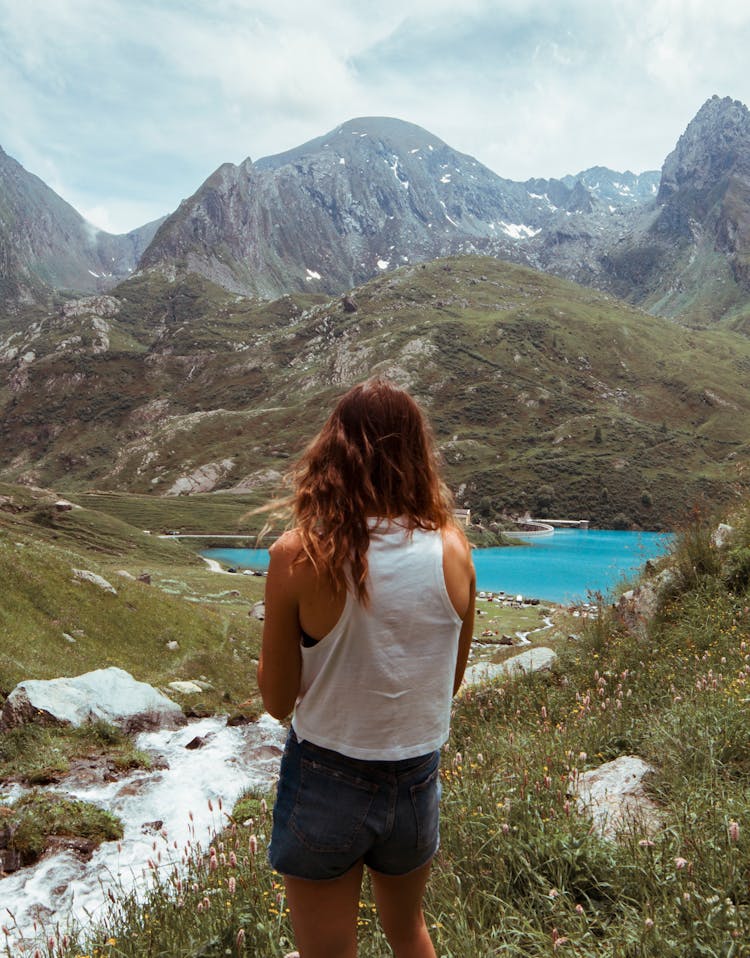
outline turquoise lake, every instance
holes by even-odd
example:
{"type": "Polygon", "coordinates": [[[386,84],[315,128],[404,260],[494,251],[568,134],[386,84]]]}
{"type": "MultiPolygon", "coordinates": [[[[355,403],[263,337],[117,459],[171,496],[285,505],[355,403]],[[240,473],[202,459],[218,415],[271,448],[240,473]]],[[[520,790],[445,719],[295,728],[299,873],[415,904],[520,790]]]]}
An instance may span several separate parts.
{"type": "MultiPolygon", "coordinates": [[[[633,576],[648,559],[657,557],[668,549],[672,536],[664,533],[642,533],[600,530],[559,529],[551,536],[525,540],[522,546],[505,548],[479,549],[473,552],[478,590],[499,591],[562,603],[586,600],[590,593],[600,592],[605,595],[625,579],[633,576]]],[[[268,565],[268,551],[260,549],[227,549],[203,550],[202,555],[238,569],[264,570],[268,565]]]]}

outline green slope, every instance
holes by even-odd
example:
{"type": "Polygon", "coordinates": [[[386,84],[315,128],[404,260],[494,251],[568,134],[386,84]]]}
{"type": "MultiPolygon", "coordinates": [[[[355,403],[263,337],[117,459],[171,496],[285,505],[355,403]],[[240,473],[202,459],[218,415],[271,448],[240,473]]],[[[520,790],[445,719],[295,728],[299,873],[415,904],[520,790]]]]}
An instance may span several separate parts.
{"type": "Polygon", "coordinates": [[[458,500],[471,506],[488,497],[495,509],[661,527],[672,525],[697,498],[728,499],[745,480],[740,469],[750,453],[750,341],[734,329],[690,330],[556,278],[490,258],[467,256],[396,270],[353,292],[359,309],[348,313],[340,300],[288,296],[269,305],[233,296],[194,276],[171,283],[161,274],[142,275],[118,288],[108,317],[97,317],[95,308],[4,334],[18,355],[5,363],[9,384],[0,391],[2,442],[0,475],[12,481],[55,483],[71,490],[120,490],[155,496],[198,488],[266,495],[343,389],[373,372],[383,372],[408,387],[428,406],[458,500]],[[184,481],[201,469],[202,485],[184,481]]]}

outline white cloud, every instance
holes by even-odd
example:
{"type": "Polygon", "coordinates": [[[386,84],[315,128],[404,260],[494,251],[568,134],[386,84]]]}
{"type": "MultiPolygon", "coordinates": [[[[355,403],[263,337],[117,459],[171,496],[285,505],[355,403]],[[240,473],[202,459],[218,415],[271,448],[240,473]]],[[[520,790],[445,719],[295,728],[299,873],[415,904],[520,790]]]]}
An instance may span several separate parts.
{"type": "Polygon", "coordinates": [[[417,123],[509,178],[560,175],[597,164],[638,171],[659,166],[701,104],[715,92],[750,102],[750,76],[745,66],[750,40],[750,8],[730,0],[457,0],[380,0],[376,10],[363,0],[327,0],[311,7],[294,0],[167,0],[159,4],[141,0],[0,0],[0,145],[70,201],[82,204],[101,227],[124,231],[173,208],[222,162],[254,158],[293,147],[357,115],[392,115],[417,123]]]}

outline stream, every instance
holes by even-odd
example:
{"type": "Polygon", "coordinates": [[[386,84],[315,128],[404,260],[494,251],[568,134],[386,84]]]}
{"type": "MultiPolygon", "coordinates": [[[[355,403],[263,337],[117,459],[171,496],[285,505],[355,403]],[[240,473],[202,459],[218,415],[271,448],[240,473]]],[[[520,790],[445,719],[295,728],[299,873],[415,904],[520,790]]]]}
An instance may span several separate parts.
{"type": "MultiPolygon", "coordinates": [[[[146,883],[147,860],[156,854],[154,847],[171,850],[177,860],[187,842],[199,842],[207,848],[211,834],[223,826],[237,799],[249,789],[267,790],[275,780],[286,735],[286,728],[266,714],[256,722],[245,726],[227,727],[224,717],[195,720],[179,730],[149,732],[137,735],[136,746],[152,755],[153,769],[138,769],[115,781],[91,783],[69,777],[51,789],[105,808],[122,819],[125,834],[121,841],[102,843],[87,863],[68,850],[48,855],[34,865],[0,879],[0,926],[9,933],[0,939],[0,950],[7,944],[12,955],[30,954],[37,936],[86,925],[103,915],[110,887],[119,895],[146,883]],[[206,742],[201,748],[189,749],[185,746],[198,736],[206,742]]],[[[12,801],[24,792],[18,785],[0,785],[0,802],[12,801]]]]}

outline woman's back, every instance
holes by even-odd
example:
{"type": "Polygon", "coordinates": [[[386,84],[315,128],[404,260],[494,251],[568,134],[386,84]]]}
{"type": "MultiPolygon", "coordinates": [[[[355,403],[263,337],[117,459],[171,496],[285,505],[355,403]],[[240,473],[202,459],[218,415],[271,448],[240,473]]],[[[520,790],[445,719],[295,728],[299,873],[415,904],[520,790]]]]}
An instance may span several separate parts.
{"type": "Polygon", "coordinates": [[[448,595],[443,567],[443,537],[440,531],[410,530],[397,522],[373,521],[368,552],[368,604],[362,604],[348,591],[339,619],[324,637],[302,649],[302,673],[294,723],[298,736],[353,757],[394,760],[424,754],[440,746],[446,740],[462,619],[448,595]]]}

